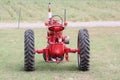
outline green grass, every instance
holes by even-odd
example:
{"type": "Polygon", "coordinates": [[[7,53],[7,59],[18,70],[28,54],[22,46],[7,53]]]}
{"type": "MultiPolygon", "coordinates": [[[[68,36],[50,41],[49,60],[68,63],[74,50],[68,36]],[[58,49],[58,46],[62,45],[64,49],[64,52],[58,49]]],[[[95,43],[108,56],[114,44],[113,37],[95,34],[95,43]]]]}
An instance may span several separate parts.
{"type": "MultiPolygon", "coordinates": [[[[36,70],[33,72],[25,72],[23,67],[24,63],[24,54],[23,41],[24,43],[23,37],[25,29],[1,29],[0,32],[0,46],[1,44],[0,51],[0,80],[120,80],[120,55],[120,27],[112,28],[104,28],[100,27],[102,28],[88,28],[90,34],[91,48],[91,58],[90,62],[91,66],[90,67],[90,71],[86,72],[84,72],[78,71],[77,66],[77,54],[70,54],[70,62],[66,63],[62,63],[58,64],[54,63],[45,63],[42,57],[42,55],[36,55],[36,59],[35,60],[36,62],[35,67],[36,65],[36,70]]],[[[34,29],[35,35],[35,44],[36,48],[44,48],[46,45],[46,33],[47,29],[45,28],[42,28],[38,29],[34,29]]],[[[69,35],[70,37],[70,45],[68,45],[69,47],[76,48],[77,42],[77,36],[78,30],[81,28],[66,28],[65,32],[64,30],[64,35],[69,35]]]]}
{"type": "Polygon", "coordinates": [[[97,21],[104,20],[120,20],[120,0],[61,0],[42,0],[0,0],[0,22],[14,22],[18,21],[18,14],[21,7],[22,12],[21,14],[23,23],[25,21],[34,22],[42,21],[43,22],[47,20],[47,12],[48,2],[51,2],[52,4],[52,6],[53,14],[57,14],[63,16],[63,13],[64,9],[67,9],[67,20],[70,21],[94,21],[99,20],[97,21]]]}

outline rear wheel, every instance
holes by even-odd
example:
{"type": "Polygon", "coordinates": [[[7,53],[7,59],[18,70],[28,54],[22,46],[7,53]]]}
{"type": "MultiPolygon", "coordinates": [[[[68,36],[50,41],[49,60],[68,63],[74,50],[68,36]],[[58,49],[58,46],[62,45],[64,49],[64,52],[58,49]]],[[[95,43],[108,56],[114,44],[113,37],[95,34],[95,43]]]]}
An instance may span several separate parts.
{"type": "Polygon", "coordinates": [[[35,70],[35,66],[33,65],[35,65],[34,56],[35,55],[34,52],[34,32],[31,30],[26,30],[24,34],[24,67],[25,71],[34,71],[35,70]]]}
{"type": "Polygon", "coordinates": [[[89,62],[90,58],[90,44],[88,31],[85,29],[81,29],[83,30],[79,30],[78,37],[78,47],[80,50],[80,52],[78,52],[78,69],[82,71],[88,71],[89,69],[89,64],[90,60],[89,62]]]}

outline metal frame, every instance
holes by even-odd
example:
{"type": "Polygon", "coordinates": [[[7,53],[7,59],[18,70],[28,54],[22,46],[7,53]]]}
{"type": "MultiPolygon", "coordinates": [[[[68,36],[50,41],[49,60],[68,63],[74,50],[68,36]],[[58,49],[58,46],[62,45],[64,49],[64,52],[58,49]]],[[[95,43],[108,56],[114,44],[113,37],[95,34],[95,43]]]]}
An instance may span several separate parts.
{"type": "MultiPolygon", "coordinates": [[[[45,24],[47,27],[48,25],[47,40],[48,44],[46,48],[42,49],[35,50],[35,53],[40,54],[45,54],[46,56],[46,62],[57,62],[55,63],[63,62],[67,62],[69,61],[69,57],[68,55],[69,53],[73,53],[80,52],[80,49],[75,49],[67,48],[65,42],[64,43],[66,36],[62,36],[63,31],[65,27],[66,25],[67,27],[67,22],[64,22],[60,23],[57,19],[56,21],[52,15],[50,7],[50,3],[48,7],[48,13],[49,11],[48,16],[48,20],[45,24]],[[64,56],[65,57],[65,61],[63,61],[57,60],[58,56],[60,58],[64,56]],[[55,59],[55,61],[51,60],[49,60],[49,57],[51,57],[55,59]]],[[[57,16],[55,17],[59,17],[61,20],[61,17],[57,16]]]]}

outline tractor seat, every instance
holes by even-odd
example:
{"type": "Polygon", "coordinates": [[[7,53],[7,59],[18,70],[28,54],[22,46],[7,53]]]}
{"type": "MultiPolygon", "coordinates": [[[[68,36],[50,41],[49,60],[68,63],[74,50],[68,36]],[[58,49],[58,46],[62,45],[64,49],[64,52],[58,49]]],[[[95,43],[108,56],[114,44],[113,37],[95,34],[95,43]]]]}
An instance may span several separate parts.
{"type": "Polygon", "coordinates": [[[54,26],[47,28],[51,31],[55,31],[56,32],[64,30],[64,27],[62,26],[54,26]]]}

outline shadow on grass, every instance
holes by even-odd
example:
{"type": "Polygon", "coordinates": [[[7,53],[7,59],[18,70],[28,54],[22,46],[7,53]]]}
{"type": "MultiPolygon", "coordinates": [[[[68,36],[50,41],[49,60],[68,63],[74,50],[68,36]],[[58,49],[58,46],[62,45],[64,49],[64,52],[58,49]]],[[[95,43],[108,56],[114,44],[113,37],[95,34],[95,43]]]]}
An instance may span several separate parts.
{"type": "Polygon", "coordinates": [[[77,66],[73,63],[67,62],[63,62],[58,64],[56,63],[48,63],[44,61],[39,61],[41,62],[36,62],[36,70],[39,71],[57,71],[61,72],[66,71],[78,71],[78,70],[77,66]]]}
{"type": "MultiPolygon", "coordinates": [[[[35,66],[35,71],[45,71],[43,72],[50,71],[59,72],[72,71],[79,71],[77,65],[76,64],[78,63],[70,62],[62,62],[58,64],[56,63],[50,63],[43,61],[36,61],[35,66]]],[[[24,72],[24,63],[22,62],[17,62],[19,63],[14,63],[10,65],[11,64],[5,65],[5,71],[15,72],[18,71],[19,72],[20,71],[24,72]]]]}

